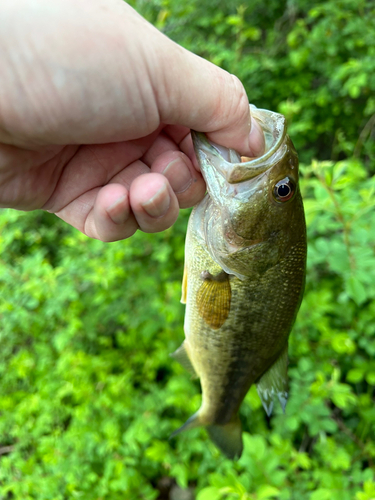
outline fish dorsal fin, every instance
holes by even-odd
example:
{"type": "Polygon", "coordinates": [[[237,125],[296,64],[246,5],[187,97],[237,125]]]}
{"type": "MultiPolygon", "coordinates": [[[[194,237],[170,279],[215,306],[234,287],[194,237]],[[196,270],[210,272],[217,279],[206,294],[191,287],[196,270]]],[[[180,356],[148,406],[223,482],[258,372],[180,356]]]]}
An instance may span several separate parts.
{"type": "Polygon", "coordinates": [[[223,325],[229,314],[231,302],[231,289],[229,281],[229,275],[223,271],[215,276],[211,275],[208,271],[204,271],[201,276],[203,282],[198,291],[196,299],[197,303],[197,307],[200,315],[209,326],[214,329],[218,329],[223,325]]]}
{"type": "Polygon", "coordinates": [[[272,414],[274,399],[277,396],[284,412],[288,397],[288,379],[287,375],[288,355],[288,346],[286,345],[278,358],[274,363],[262,376],[256,384],[258,394],[262,402],[264,408],[268,416],[272,414]]]}
{"type": "Polygon", "coordinates": [[[187,296],[187,269],[185,264],[184,270],[182,284],[181,304],[186,304],[187,296]]]}
{"type": "Polygon", "coordinates": [[[186,347],[185,340],[181,345],[175,352],[170,354],[171,358],[172,357],[182,366],[193,376],[191,377],[197,378],[197,375],[189,357],[186,347]]]}

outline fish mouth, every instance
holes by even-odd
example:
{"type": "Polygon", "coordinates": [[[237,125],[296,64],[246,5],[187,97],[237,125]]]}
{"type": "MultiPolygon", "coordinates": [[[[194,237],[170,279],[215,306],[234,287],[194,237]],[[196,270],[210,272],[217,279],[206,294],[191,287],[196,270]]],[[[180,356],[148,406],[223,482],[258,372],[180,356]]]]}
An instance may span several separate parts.
{"type": "Polygon", "coordinates": [[[259,157],[242,162],[239,154],[234,150],[220,146],[208,140],[205,134],[200,132],[192,131],[192,137],[195,151],[204,176],[206,169],[215,168],[224,178],[230,184],[234,184],[252,179],[262,174],[272,167],[284,154],[285,146],[282,145],[286,135],[286,121],[283,115],[263,109],[259,109],[250,104],[250,109],[252,118],[257,120],[262,129],[265,139],[265,153],[259,157]]]}

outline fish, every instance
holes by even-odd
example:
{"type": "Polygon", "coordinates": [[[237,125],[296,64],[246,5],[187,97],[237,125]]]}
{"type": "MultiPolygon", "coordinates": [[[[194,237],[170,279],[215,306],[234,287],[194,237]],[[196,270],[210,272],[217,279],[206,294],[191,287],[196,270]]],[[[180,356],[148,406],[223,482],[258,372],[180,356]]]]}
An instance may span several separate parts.
{"type": "Polygon", "coordinates": [[[172,356],[194,376],[200,379],[202,394],[202,407],[184,424],[170,436],[198,426],[204,426],[213,442],[229,459],[238,459],[243,452],[242,431],[238,410],[250,387],[255,384],[266,413],[270,416],[277,398],[284,412],[288,397],[288,339],[302,300],[305,282],[307,248],[304,210],[299,185],[298,155],[288,134],[286,121],[283,115],[250,105],[251,116],[261,125],[265,140],[265,152],[261,157],[242,160],[237,152],[210,142],[203,133],[192,131],[194,149],[207,186],[206,197],[192,210],[187,229],[181,303],[186,304],[184,326],[185,340],[172,356]]]}

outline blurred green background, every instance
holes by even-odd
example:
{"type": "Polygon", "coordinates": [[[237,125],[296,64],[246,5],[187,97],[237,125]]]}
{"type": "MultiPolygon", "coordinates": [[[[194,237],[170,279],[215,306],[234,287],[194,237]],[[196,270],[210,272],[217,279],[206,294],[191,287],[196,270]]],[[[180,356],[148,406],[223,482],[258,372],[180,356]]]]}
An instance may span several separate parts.
{"type": "Polygon", "coordinates": [[[290,339],[290,399],[284,416],[277,405],[275,415],[268,421],[253,387],[241,408],[245,448],[239,462],[227,461],[199,428],[168,442],[169,435],[200,407],[200,386],[168,355],[182,343],[184,306],[179,303],[183,264],[184,238],[189,211],[183,211],[175,227],[159,235],[137,234],[128,241],[106,244],[86,238],[54,217],[41,212],[28,214],[4,210],[0,212],[0,313],[1,317],[0,384],[0,500],[37,500],[157,500],[375,500],[375,420],[375,209],[375,3],[361,0],[331,0],[312,2],[305,0],[224,0],[133,0],[132,5],[170,38],[235,74],[244,82],[251,103],[286,114],[291,136],[300,155],[309,244],[306,294],[290,339]]]}

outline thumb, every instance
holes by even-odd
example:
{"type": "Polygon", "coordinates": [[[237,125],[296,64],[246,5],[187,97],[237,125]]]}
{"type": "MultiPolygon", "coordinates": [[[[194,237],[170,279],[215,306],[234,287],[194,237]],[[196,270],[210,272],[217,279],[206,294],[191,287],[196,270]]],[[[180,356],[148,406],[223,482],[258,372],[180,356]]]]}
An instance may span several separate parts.
{"type": "Polygon", "coordinates": [[[158,89],[158,107],[162,123],[179,124],[195,130],[208,133],[210,140],[224,146],[237,150],[240,154],[250,156],[259,156],[264,151],[264,136],[258,123],[251,117],[248,98],[242,84],[238,78],[202,58],[171,42],[174,46],[174,63],[169,57],[166,65],[154,75],[160,78],[153,82],[153,86],[158,89]]]}

